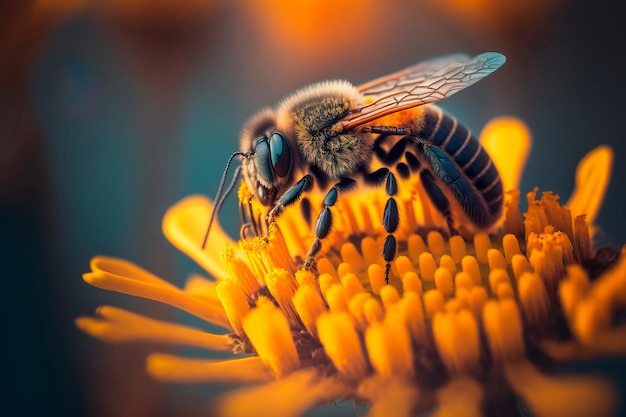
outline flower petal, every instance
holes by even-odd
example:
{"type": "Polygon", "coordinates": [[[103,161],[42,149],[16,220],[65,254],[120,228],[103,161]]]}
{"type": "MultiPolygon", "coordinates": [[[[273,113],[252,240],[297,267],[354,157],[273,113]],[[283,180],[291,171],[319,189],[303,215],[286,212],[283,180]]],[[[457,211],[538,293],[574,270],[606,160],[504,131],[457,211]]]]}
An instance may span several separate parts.
{"type": "Polygon", "coordinates": [[[130,312],[126,310],[110,306],[102,306],[96,311],[101,318],[79,317],[76,321],[77,326],[82,330],[91,335],[109,342],[115,342],[148,341],[199,347],[211,350],[222,351],[228,351],[232,349],[227,335],[216,335],[194,328],[177,324],[156,320],[130,312]]]}
{"type": "Polygon", "coordinates": [[[203,240],[213,207],[211,201],[204,196],[192,195],[181,200],[173,206],[165,213],[162,224],[163,231],[167,239],[177,248],[190,257],[217,279],[222,279],[226,277],[227,273],[220,259],[220,249],[227,245],[235,245],[231,238],[225,233],[217,222],[213,223],[206,248],[202,248],[203,240]]]}
{"type": "Polygon", "coordinates": [[[256,387],[240,389],[222,396],[216,415],[220,416],[255,417],[262,415],[276,417],[291,417],[300,416],[305,411],[314,405],[333,400],[349,392],[347,388],[338,379],[331,377],[319,378],[316,369],[307,368],[293,373],[274,382],[256,387]]]}
{"type": "Polygon", "coordinates": [[[469,417],[479,417],[483,415],[482,409],[483,391],[482,387],[475,381],[466,377],[456,377],[443,387],[437,393],[437,400],[439,407],[432,417],[460,416],[469,417]]]}
{"type": "Polygon", "coordinates": [[[185,358],[166,354],[151,354],[147,359],[147,370],[150,375],[158,380],[170,382],[208,382],[231,383],[253,383],[264,382],[273,380],[273,376],[259,357],[252,357],[230,360],[219,361],[213,360],[185,358]]]}
{"type": "Polygon", "coordinates": [[[414,415],[414,411],[421,398],[420,394],[415,385],[405,383],[397,379],[376,374],[362,381],[358,387],[358,395],[366,399],[371,402],[371,408],[366,416],[371,417],[383,417],[387,416],[402,417],[407,417],[414,415]]]}
{"type": "Polygon", "coordinates": [[[613,155],[612,149],[608,146],[604,145],[596,148],[589,152],[579,163],[576,172],[576,183],[574,191],[570,199],[565,205],[571,209],[574,216],[585,214],[588,223],[593,224],[601,207],[610,179],[612,169],[613,155]]]}
{"type": "Polygon", "coordinates": [[[185,283],[184,290],[187,293],[193,296],[203,299],[203,300],[213,304],[220,304],[216,289],[218,282],[206,278],[197,274],[191,274],[185,283]]]}
{"type": "Polygon", "coordinates": [[[613,415],[616,405],[616,400],[614,387],[610,383],[603,379],[588,377],[565,376],[557,377],[551,377],[541,374],[530,362],[522,361],[504,366],[507,379],[517,394],[524,399],[534,415],[543,416],[583,417],[592,415],[597,417],[613,415]]]}
{"type": "Polygon", "coordinates": [[[158,301],[178,308],[212,323],[229,328],[228,320],[221,304],[212,304],[186,293],[180,289],[130,262],[117,258],[99,256],[92,259],[91,264],[92,272],[83,274],[83,279],[88,283],[96,287],[158,301]]]}
{"type": "Polygon", "coordinates": [[[507,116],[493,119],[484,127],[480,135],[480,142],[490,156],[500,175],[503,185],[503,190],[506,191],[517,189],[532,145],[532,136],[527,126],[520,120],[516,118],[507,116]]]}

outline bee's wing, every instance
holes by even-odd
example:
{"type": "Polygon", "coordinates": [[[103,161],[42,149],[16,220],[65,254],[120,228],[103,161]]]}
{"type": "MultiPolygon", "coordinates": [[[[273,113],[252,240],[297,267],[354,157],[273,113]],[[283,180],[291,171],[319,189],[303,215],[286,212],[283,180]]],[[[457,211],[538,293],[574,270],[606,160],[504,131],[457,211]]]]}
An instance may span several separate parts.
{"type": "Polygon", "coordinates": [[[358,90],[364,95],[364,102],[358,107],[350,111],[340,122],[345,130],[352,128],[388,114],[425,104],[444,100],[459,91],[468,87],[498,69],[505,61],[505,57],[499,53],[487,52],[471,58],[463,54],[455,54],[433,59],[420,63],[401,71],[359,86],[358,90]]]}

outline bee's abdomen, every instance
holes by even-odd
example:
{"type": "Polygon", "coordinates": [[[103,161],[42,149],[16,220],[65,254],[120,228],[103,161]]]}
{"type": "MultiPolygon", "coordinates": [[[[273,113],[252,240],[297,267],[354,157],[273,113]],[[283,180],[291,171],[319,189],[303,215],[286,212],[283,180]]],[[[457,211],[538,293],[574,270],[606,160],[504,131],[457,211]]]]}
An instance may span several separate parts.
{"type": "Polygon", "coordinates": [[[422,128],[420,132],[416,132],[416,136],[425,141],[424,154],[435,174],[447,187],[453,194],[466,214],[475,225],[481,227],[488,227],[498,219],[502,211],[503,194],[502,185],[497,169],[484,149],[473,135],[453,118],[443,113],[439,108],[432,106],[425,110],[422,128]]]}

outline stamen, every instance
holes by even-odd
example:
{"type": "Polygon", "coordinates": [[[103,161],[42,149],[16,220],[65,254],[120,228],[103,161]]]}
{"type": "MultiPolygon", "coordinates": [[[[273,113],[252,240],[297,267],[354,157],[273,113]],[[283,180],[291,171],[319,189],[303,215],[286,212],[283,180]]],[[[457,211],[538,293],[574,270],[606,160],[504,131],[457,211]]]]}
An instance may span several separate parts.
{"type": "Polygon", "coordinates": [[[389,310],[390,306],[396,303],[400,300],[400,296],[397,290],[393,286],[389,285],[385,285],[380,292],[381,299],[384,307],[386,311],[389,310]]]}
{"type": "Polygon", "coordinates": [[[509,234],[504,235],[502,240],[503,244],[503,248],[507,264],[511,264],[514,256],[521,253],[519,242],[517,238],[514,234],[509,233],[509,234]]]}
{"type": "Polygon", "coordinates": [[[524,272],[533,272],[533,269],[528,260],[527,257],[521,254],[516,254],[512,256],[511,264],[514,274],[515,279],[519,279],[524,272]]]}
{"type": "Polygon", "coordinates": [[[409,258],[414,260],[419,259],[421,254],[427,251],[426,245],[420,235],[413,234],[409,236],[407,243],[409,255],[409,258]]]}
{"type": "Polygon", "coordinates": [[[424,311],[421,299],[417,293],[413,292],[405,292],[402,298],[396,305],[397,309],[408,329],[414,341],[420,345],[428,344],[430,339],[427,335],[426,324],[424,317],[424,311]]]}
{"type": "Polygon", "coordinates": [[[519,209],[520,191],[516,189],[505,192],[504,210],[505,214],[503,228],[506,232],[514,235],[519,239],[525,238],[525,229],[523,220],[519,209]]]}
{"type": "Polygon", "coordinates": [[[449,270],[442,267],[436,269],[434,276],[435,284],[436,288],[440,291],[445,298],[450,297],[453,293],[454,290],[453,285],[452,276],[449,270]]]}
{"type": "MultiPolygon", "coordinates": [[[[446,254],[445,254],[440,257],[439,263],[440,267],[444,267],[445,268],[449,271],[451,275],[453,275],[457,272],[457,268],[455,262],[451,256],[446,254]]],[[[460,264],[461,260],[459,260],[460,264]]]]}
{"type": "Polygon", "coordinates": [[[421,295],[423,287],[422,286],[422,282],[418,276],[416,272],[411,271],[406,273],[402,277],[403,289],[403,293],[412,292],[416,293],[417,295],[421,295]]]}
{"type": "Polygon", "coordinates": [[[383,260],[379,245],[377,243],[372,237],[366,235],[361,241],[361,248],[363,255],[364,260],[365,258],[365,263],[369,265],[374,264],[380,264],[383,260]]]}
{"type": "Polygon", "coordinates": [[[228,275],[232,282],[239,284],[246,295],[251,298],[260,291],[261,287],[256,277],[249,268],[247,264],[236,256],[235,250],[233,246],[227,245],[221,249],[220,256],[224,265],[228,271],[228,275]]]}
{"type": "Polygon", "coordinates": [[[457,291],[460,289],[468,289],[472,288],[475,284],[474,283],[474,279],[467,273],[463,271],[461,271],[456,273],[454,280],[457,291]]]}
{"type": "Polygon", "coordinates": [[[326,312],[326,308],[322,299],[314,284],[309,283],[305,283],[300,285],[293,297],[293,303],[300,319],[310,335],[317,337],[316,319],[322,314],[326,312]]]}
{"type": "Polygon", "coordinates": [[[300,367],[300,362],[297,350],[291,335],[290,326],[285,315],[268,300],[264,297],[259,297],[256,308],[252,309],[243,320],[243,328],[257,354],[276,376],[283,376],[292,372],[300,367]]]}
{"type": "Polygon", "coordinates": [[[463,257],[467,255],[467,250],[466,245],[464,239],[460,236],[456,235],[451,237],[449,241],[450,251],[451,256],[454,261],[454,263],[459,264],[461,263],[463,257]]]}
{"type": "Polygon", "coordinates": [[[544,284],[539,275],[534,273],[526,272],[517,280],[518,295],[527,324],[532,327],[539,326],[549,318],[550,310],[550,300],[544,284]]]}
{"type": "Polygon", "coordinates": [[[401,255],[396,258],[395,263],[399,276],[404,276],[406,273],[415,271],[413,265],[408,257],[403,255],[401,255]]]}
{"type": "Polygon", "coordinates": [[[337,277],[333,270],[334,275],[328,273],[324,273],[320,274],[318,280],[321,293],[325,298],[329,289],[334,285],[341,283],[337,277]]]}
{"type": "Polygon", "coordinates": [[[423,296],[424,300],[424,307],[426,315],[429,319],[433,318],[437,312],[444,310],[444,299],[443,294],[438,289],[432,289],[425,292],[423,296]]]}
{"type": "Polygon", "coordinates": [[[444,241],[443,237],[439,232],[435,231],[430,231],[427,236],[427,243],[429,250],[433,255],[438,257],[445,253],[446,249],[445,241],[444,241]]]}
{"type": "Polygon", "coordinates": [[[379,294],[381,290],[385,285],[385,274],[384,269],[381,265],[377,264],[371,264],[368,268],[368,274],[370,285],[374,294],[379,294]]]}
{"type": "Polygon", "coordinates": [[[504,256],[500,250],[491,248],[488,252],[488,262],[490,270],[499,269],[506,270],[507,264],[504,256]]]}
{"type": "Polygon", "coordinates": [[[497,362],[506,362],[519,359],[524,356],[523,329],[516,303],[513,299],[501,299],[499,300],[488,300],[484,305],[482,313],[482,320],[487,340],[493,359],[497,362]]]}
{"type": "Polygon", "coordinates": [[[434,281],[434,274],[437,267],[433,255],[429,252],[424,252],[419,255],[419,268],[421,275],[422,280],[429,281],[434,281]]]}
{"type": "Polygon", "coordinates": [[[351,243],[344,243],[341,248],[341,255],[342,259],[352,267],[354,273],[360,274],[361,272],[366,270],[367,266],[364,259],[363,259],[355,246],[351,243]]]}
{"type": "MultiPolygon", "coordinates": [[[[491,246],[491,242],[489,236],[483,232],[478,232],[474,237],[474,246],[477,260],[482,263],[488,263],[488,258],[487,253],[491,246]]],[[[465,259],[466,257],[462,258],[465,259]]]]}
{"type": "Polygon", "coordinates": [[[326,353],[333,363],[338,372],[349,380],[354,381],[362,380],[368,374],[368,369],[362,349],[360,341],[352,320],[347,312],[337,312],[335,313],[327,313],[320,316],[317,321],[319,339],[326,353]]]}
{"type": "Polygon", "coordinates": [[[350,297],[351,297],[357,294],[365,292],[365,290],[360,282],[359,278],[353,273],[348,273],[343,276],[341,280],[342,284],[346,288],[348,292],[350,297]]]}
{"type": "Polygon", "coordinates": [[[301,323],[297,312],[292,300],[297,289],[297,284],[293,276],[283,269],[274,269],[266,275],[265,280],[268,289],[275,300],[289,321],[289,323],[292,328],[299,328],[301,323]]]}
{"type": "MultiPolygon", "coordinates": [[[[463,258],[461,263],[462,265],[463,272],[467,273],[471,277],[473,281],[474,285],[481,285],[482,283],[480,269],[477,260],[472,255],[468,255],[463,258]]],[[[485,252],[485,262],[489,260],[485,252]]]]}
{"type": "Polygon", "coordinates": [[[230,279],[225,279],[218,283],[216,288],[217,294],[221,302],[231,327],[237,335],[245,337],[245,333],[243,327],[242,322],[245,316],[250,312],[251,308],[249,304],[249,297],[237,283],[230,279]]]}
{"type": "Polygon", "coordinates": [[[333,284],[326,292],[324,295],[327,303],[331,312],[344,312],[349,311],[348,303],[349,299],[348,290],[340,284],[333,284]]]}
{"type": "Polygon", "coordinates": [[[399,378],[405,380],[411,380],[414,374],[413,369],[413,352],[411,346],[408,330],[403,321],[395,317],[398,313],[393,313],[388,310],[384,320],[380,322],[375,322],[368,327],[365,334],[365,342],[369,358],[373,367],[380,375],[390,377],[399,378]]]}
{"type": "Polygon", "coordinates": [[[469,310],[462,309],[457,312],[440,312],[435,315],[432,322],[434,340],[441,358],[445,365],[447,370],[452,374],[461,374],[470,372],[477,369],[480,351],[478,325],[475,318],[469,310]]]}

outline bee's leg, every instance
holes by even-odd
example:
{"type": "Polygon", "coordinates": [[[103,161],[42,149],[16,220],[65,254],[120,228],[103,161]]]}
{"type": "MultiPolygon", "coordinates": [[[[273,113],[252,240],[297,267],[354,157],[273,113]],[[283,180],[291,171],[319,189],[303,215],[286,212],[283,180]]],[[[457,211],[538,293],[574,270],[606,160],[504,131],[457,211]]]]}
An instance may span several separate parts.
{"type": "Polygon", "coordinates": [[[383,257],[386,263],[385,268],[385,279],[386,283],[389,283],[389,275],[391,268],[391,261],[395,258],[397,246],[397,243],[394,234],[397,229],[399,222],[399,216],[397,204],[394,196],[398,193],[397,181],[393,172],[389,171],[387,175],[385,186],[386,193],[389,197],[386,203],[383,214],[383,225],[387,234],[383,247],[383,257]]]}
{"type": "Polygon", "coordinates": [[[425,190],[432,203],[433,203],[438,211],[443,215],[446,220],[450,236],[458,235],[458,231],[455,229],[449,201],[437,184],[433,175],[429,169],[423,169],[420,173],[420,179],[425,190]]]}
{"type": "MultiPolygon", "coordinates": [[[[370,184],[379,186],[385,183],[385,190],[388,197],[383,213],[383,219],[382,223],[387,233],[383,246],[383,258],[386,262],[385,269],[385,279],[388,284],[391,268],[391,262],[395,258],[397,247],[397,242],[394,234],[398,228],[399,220],[399,214],[396,200],[395,200],[398,190],[396,175],[387,168],[381,168],[365,176],[365,181],[370,184]]],[[[410,170],[405,164],[405,168],[399,168],[402,172],[410,170]]]]}
{"type": "Polygon", "coordinates": [[[310,269],[314,262],[316,256],[321,249],[322,240],[327,237],[331,230],[333,221],[330,207],[334,206],[338,198],[339,192],[351,189],[356,185],[356,181],[350,178],[343,178],[343,179],[330,188],[323,200],[323,206],[322,210],[318,216],[314,227],[315,239],[312,244],[307,253],[305,261],[302,268],[306,270],[310,269]]]}
{"type": "Polygon", "coordinates": [[[311,211],[312,209],[310,200],[308,198],[304,197],[301,201],[300,206],[302,216],[306,223],[310,226],[311,226],[311,219],[312,213],[311,211]]]}
{"type": "Polygon", "coordinates": [[[381,135],[374,141],[373,150],[378,160],[382,162],[386,166],[390,167],[401,159],[402,156],[410,139],[406,136],[402,137],[395,142],[388,151],[383,148],[383,144],[393,137],[389,135],[381,135]]]}
{"type": "Polygon", "coordinates": [[[312,188],[314,180],[312,175],[306,174],[292,186],[288,189],[275,201],[274,205],[267,215],[267,220],[268,224],[274,223],[277,217],[281,214],[285,207],[295,203],[300,199],[303,194],[307,192],[312,188]]]}
{"type": "Polygon", "coordinates": [[[250,236],[261,236],[261,225],[258,219],[255,219],[253,211],[252,200],[253,196],[249,195],[245,202],[239,202],[239,211],[241,223],[242,225],[240,229],[240,237],[243,241],[250,236]],[[250,229],[251,231],[249,235],[250,229]]]}

